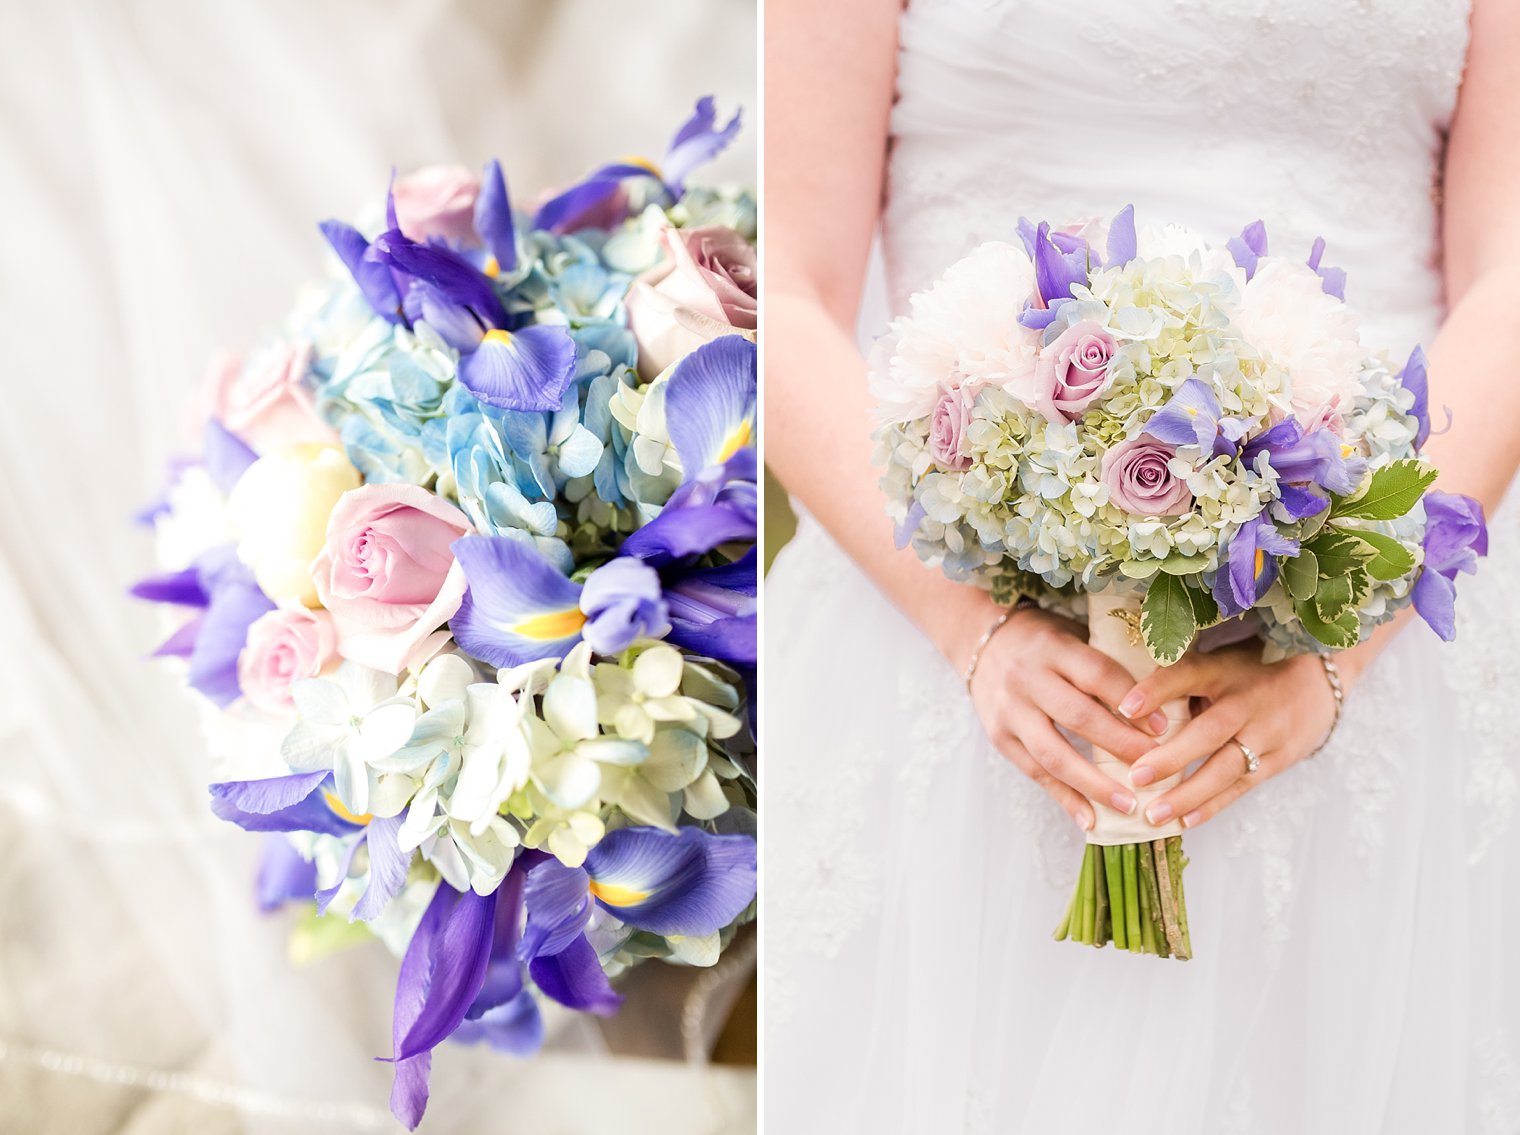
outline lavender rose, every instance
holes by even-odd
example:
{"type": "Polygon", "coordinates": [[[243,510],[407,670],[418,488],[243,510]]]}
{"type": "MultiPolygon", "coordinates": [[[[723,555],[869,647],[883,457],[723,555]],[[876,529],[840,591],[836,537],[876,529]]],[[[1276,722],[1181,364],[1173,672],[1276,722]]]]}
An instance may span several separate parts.
{"type": "Polygon", "coordinates": [[[1084,320],[1070,326],[1041,351],[1035,367],[1032,407],[1054,423],[1076,420],[1107,389],[1109,382],[1109,363],[1115,350],[1115,341],[1099,322],[1084,320]]]}
{"type": "Polygon", "coordinates": [[[929,452],[934,461],[944,469],[958,472],[970,469],[972,461],[964,451],[964,436],[971,419],[975,394],[965,388],[946,390],[932,414],[929,439],[929,452]]]}
{"type": "Polygon", "coordinates": [[[1173,473],[1169,464],[1176,451],[1174,446],[1143,436],[1116,444],[1103,455],[1101,471],[1103,483],[1109,488],[1111,502],[1133,515],[1150,517],[1179,515],[1191,509],[1193,497],[1185,482],[1173,473]]]}
{"type": "Polygon", "coordinates": [[[741,235],[719,225],[687,229],[665,228],[661,235],[665,256],[660,264],[636,280],[626,300],[629,326],[637,341],[639,373],[650,380],[694,349],[722,335],[756,330],[758,323],[758,291],[755,251],[741,235]]]}

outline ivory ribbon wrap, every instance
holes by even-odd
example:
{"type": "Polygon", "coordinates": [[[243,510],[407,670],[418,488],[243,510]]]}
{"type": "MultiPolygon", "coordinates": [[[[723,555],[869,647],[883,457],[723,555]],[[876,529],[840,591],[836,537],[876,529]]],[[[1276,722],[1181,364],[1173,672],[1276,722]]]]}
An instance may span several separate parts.
{"type": "MultiPolygon", "coordinates": [[[[1180,818],[1156,828],[1144,816],[1150,802],[1181,781],[1181,772],[1145,787],[1133,787],[1128,780],[1128,764],[1095,746],[1092,759],[1099,769],[1131,790],[1138,803],[1132,815],[1124,815],[1101,801],[1093,801],[1095,824],[1086,842],[1104,846],[1143,843],[1182,833],[1180,818]]],[[[1099,592],[1088,595],[1090,645],[1122,664],[1138,682],[1159,668],[1138,637],[1142,596],[1099,592]]],[[[1161,710],[1170,722],[1164,737],[1171,737],[1190,717],[1188,699],[1182,698],[1165,704],[1161,710]]]]}

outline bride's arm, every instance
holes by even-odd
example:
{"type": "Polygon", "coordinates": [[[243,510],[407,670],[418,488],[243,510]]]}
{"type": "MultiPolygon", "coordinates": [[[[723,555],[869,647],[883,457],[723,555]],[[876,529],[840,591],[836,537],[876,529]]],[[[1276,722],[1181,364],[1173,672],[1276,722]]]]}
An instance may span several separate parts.
{"type": "MultiPolygon", "coordinates": [[[[889,598],[911,618],[959,671],[999,612],[984,592],[925,568],[911,551],[897,551],[872,460],[867,377],[853,334],[870,247],[880,212],[897,43],[898,0],[773,0],[766,24],[766,457],[775,474],[889,598]]],[[[1130,679],[1118,666],[1089,648],[1065,620],[1023,611],[993,638],[977,669],[976,700],[985,726],[1006,756],[1049,789],[1083,827],[1091,824],[1091,810],[1078,793],[1123,807],[1130,795],[1073,750],[1055,729],[1051,718],[1128,760],[1150,750],[1155,742],[1107,712],[1129,688],[1130,679]]]]}
{"type": "MultiPolygon", "coordinates": [[[[1430,348],[1430,406],[1437,429],[1450,408],[1452,429],[1430,437],[1425,454],[1441,469],[1437,489],[1476,497],[1492,515],[1520,466],[1520,382],[1508,361],[1520,337],[1520,150],[1515,144],[1515,123],[1520,113],[1520,71],[1511,63],[1520,53],[1520,6],[1501,0],[1478,0],[1473,9],[1469,57],[1445,159],[1442,229],[1444,282],[1449,313],[1430,348]]],[[[1264,667],[1240,654],[1223,654],[1160,672],[1137,687],[1132,705],[1137,713],[1186,692],[1211,697],[1212,707],[1177,737],[1134,766],[1164,777],[1239,736],[1264,755],[1260,773],[1240,777],[1241,758],[1230,747],[1157,803],[1197,823],[1207,819],[1251,788],[1311,753],[1333,709],[1318,664],[1309,658],[1264,667]],[[1298,714],[1281,714],[1284,703],[1300,707],[1298,714]]],[[[1349,686],[1399,633],[1427,634],[1407,609],[1363,644],[1341,656],[1339,666],[1349,686]]],[[[1441,646],[1429,635],[1431,650],[1441,646]]]]}

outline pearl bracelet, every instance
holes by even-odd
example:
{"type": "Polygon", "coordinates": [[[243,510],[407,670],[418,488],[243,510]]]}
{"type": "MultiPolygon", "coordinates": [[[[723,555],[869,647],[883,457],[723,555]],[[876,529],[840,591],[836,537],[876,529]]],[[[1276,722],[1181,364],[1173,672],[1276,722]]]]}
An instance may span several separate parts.
{"type": "Polygon", "coordinates": [[[1329,742],[1341,720],[1344,706],[1345,691],[1337,664],[1327,655],[1318,655],[1334,699],[1334,715],[1330,726],[1320,744],[1309,755],[1316,756],[1329,742]]]}
{"type": "Polygon", "coordinates": [[[981,656],[994,636],[1011,618],[1015,613],[1026,608],[1039,605],[1027,596],[1021,596],[1013,606],[1002,611],[995,620],[984,632],[971,652],[967,666],[963,674],[963,682],[969,694],[981,656]]]}

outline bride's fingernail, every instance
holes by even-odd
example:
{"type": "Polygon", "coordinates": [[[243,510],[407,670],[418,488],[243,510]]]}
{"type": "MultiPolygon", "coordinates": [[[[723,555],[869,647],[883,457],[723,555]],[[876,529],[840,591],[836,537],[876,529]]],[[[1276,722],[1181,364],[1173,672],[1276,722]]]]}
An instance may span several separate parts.
{"type": "Polygon", "coordinates": [[[1169,726],[1169,721],[1165,714],[1159,711],[1155,711],[1147,718],[1147,723],[1152,732],[1158,735],[1163,734],[1169,726]]]}
{"type": "Polygon", "coordinates": [[[1199,810],[1194,810],[1184,815],[1181,820],[1182,823],[1185,828],[1190,828],[1196,825],[1201,819],[1201,814],[1199,810]]]}
{"type": "Polygon", "coordinates": [[[1117,712],[1127,719],[1132,718],[1143,704],[1143,697],[1138,691],[1132,691],[1121,701],[1117,708],[1117,712]]]}
{"type": "Polygon", "coordinates": [[[1155,779],[1155,771],[1151,768],[1142,764],[1133,765],[1128,773],[1131,783],[1137,787],[1144,787],[1152,783],[1155,779]]]}
{"type": "Polygon", "coordinates": [[[1173,807],[1165,802],[1157,802],[1147,810],[1146,817],[1153,826],[1158,826],[1170,819],[1173,813],[1173,807]]]}
{"type": "Polygon", "coordinates": [[[1077,813],[1073,812],[1072,818],[1084,832],[1091,831],[1093,824],[1093,816],[1089,813],[1077,813]]]}
{"type": "Polygon", "coordinates": [[[1117,810],[1126,815],[1132,814],[1136,806],[1136,802],[1134,798],[1121,790],[1115,790],[1111,796],[1111,804],[1117,810]]]}

